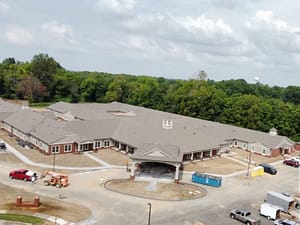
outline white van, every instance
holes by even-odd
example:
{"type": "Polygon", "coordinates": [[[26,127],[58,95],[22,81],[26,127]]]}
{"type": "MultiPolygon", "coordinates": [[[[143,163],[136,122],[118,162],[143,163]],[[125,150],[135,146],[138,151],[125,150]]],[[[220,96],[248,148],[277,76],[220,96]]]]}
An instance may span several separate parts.
{"type": "Polygon", "coordinates": [[[260,215],[265,216],[268,220],[272,219],[273,220],[280,218],[280,213],[282,210],[282,208],[278,206],[273,205],[268,203],[263,203],[262,205],[261,203],[260,211],[260,215]]]}

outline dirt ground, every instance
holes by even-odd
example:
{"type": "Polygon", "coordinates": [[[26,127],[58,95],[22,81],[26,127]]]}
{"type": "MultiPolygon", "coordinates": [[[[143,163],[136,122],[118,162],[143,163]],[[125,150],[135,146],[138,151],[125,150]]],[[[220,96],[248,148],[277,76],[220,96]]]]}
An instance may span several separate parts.
{"type": "Polygon", "coordinates": [[[200,161],[196,161],[192,163],[185,164],[184,166],[184,170],[187,171],[196,171],[206,173],[218,174],[223,175],[242,170],[246,169],[247,167],[239,163],[226,158],[220,157],[222,158],[216,158],[200,161]]]}
{"type": "Polygon", "coordinates": [[[122,153],[118,151],[110,149],[101,149],[96,152],[92,153],[95,156],[105,161],[106,162],[110,163],[111,165],[126,166],[127,164],[130,165],[131,160],[128,155],[122,153]]]}
{"type": "MultiPolygon", "coordinates": [[[[40,213],[50,215],[56,217],[58,217],[71,222],[78,222],[86,219],[90,216],[91,212],[90,210],[86,208],[79,205],[72,204],[66,201],[58,199],[50,198],[42,196],[39,196],[41,205],[38,209],[30,208],[19,208],[15,206],[17,196],[22,196],[23,201],[31,201],[37,196],[32,193],[26,192],[26,191],[1,184],[0,193],[1,198],[0,205],[0,210],[7,210],[10,212],[18,214],[26,214],[31,215],[34,213],[40,213]]],[[[42,225],[50,225],[55,224],[48,221],[44,221],[46,222],[42,225]]]]}
{"type": "Polygon", "coordinates": [[[202,197],[206,195],[206,190],[196,185],[184,183],[178,183],[180,184],[172,183],[161,183],[141,181],[132,181],[128,179],[118,179],[116,180],[112,180],[105,183],[105,187],[110,190],[121,193],[138,197],[161,200],[175,201],[178,200],[188,200],[202,197]]]}

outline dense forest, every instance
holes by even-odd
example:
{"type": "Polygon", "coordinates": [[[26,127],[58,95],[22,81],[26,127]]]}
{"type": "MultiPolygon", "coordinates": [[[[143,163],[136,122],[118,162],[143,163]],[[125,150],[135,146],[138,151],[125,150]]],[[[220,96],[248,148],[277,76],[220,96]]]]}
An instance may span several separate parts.
{"type": "Polygon", "coordinates": [[[168,79],[160,77],[125,75],[127,74],[113,74],[98,72],[89,72],[85,71],[77,72],[66,70],[53,58],[45,54],[39,54],[34,56],[30,62],[20,62],[12,58],[5,58],[0,65],[0,97],[11,99],[26,99],[32,104],[61,101],[74,102],[97,102],[102,103],[116,101],[184,115],[238,126],[267,132],[275,126],[279,134],[287,136],[296,141],[300,141],[300,86],[280,87],[276,86],[272,87],[260,83],[250,84],[243,79],[235,80],[215,81],[208,79],[205,71],[200,71],[196,79],[182,80],[168,79]]]}

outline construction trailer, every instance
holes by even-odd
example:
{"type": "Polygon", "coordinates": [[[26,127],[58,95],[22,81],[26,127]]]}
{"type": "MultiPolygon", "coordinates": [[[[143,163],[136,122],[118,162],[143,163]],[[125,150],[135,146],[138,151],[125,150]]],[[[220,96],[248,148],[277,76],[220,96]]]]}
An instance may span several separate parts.
{"type": "Polygon", "coordinates": [[[267,203],[277,206],[281,207],[283,211],[287,213],[291,210],[295,208],[295,206],[296,202],[294,198],[287,196],[284,194],[277,192],[273,191],[269,191],[267,194],[266,204],[267,203]]]}

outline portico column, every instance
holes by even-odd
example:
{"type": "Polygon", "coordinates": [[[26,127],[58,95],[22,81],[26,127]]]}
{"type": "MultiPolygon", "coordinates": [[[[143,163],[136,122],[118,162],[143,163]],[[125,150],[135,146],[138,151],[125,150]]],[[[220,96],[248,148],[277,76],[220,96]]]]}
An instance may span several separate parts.
{"type": "Polygon", "coordinates": [[[179,165],[176,165],[175,179],[175,183],[178,183],[179,181],[179,165]]]}
{"type": "Polygon", "coordinates": [[[132,162],[131,166],[130,179],[133,181],[135,178],[135,162],[132,162]]]}
{"type": "Polygon", "coordinates": [[[210,158],[212,158],[212,150],[210,150],[210,158]]]}
{"type": "Polygon", "coordinates": [[[191,153],[191,161],[193,161],[193,155],[195,154],[191,153]]]}
{"type": "Polygon", "coordinates": [[[200,157],[202,161],[203,159],[203,152],[201,152],[200,157]]]}

